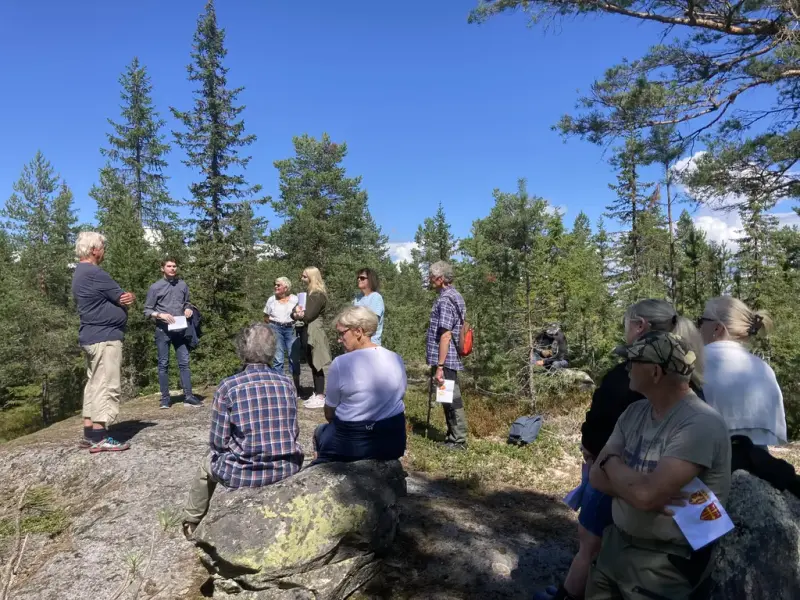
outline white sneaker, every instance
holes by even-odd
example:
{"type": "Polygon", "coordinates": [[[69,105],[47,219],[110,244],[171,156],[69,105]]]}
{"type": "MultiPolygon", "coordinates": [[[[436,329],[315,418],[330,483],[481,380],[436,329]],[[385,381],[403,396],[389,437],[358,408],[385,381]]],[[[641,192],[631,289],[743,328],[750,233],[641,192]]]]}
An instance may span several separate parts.
{"type": "Polygon", "coordinates": [[[325,397],[321,395],[313,394],[308,400],[304,401],[303,405],[305,408],[312,409],[323,408],[325,405],[325,397]]]}

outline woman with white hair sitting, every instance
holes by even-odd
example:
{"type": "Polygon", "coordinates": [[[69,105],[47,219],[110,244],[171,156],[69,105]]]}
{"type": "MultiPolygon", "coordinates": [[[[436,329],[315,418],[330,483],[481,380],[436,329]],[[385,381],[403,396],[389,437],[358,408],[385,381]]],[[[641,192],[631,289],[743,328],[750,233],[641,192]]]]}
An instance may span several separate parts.
{"type": "Polygon", "coordinates": [[[346,353],[335,359],[329,367],[327,392],[324,411],[328,423],[318,427],[314,436],[316,457],[314,462],[346,462],[369,459],[384,460],[398,459],[404,454],[406,446],[406,429],[403,399],[407,385],[404,362],[399,355],[372,342],[371,338],[378,328],[378,316],[363,306],[351,306],[342,311],[335,321],[339,339],[346,353]]]}

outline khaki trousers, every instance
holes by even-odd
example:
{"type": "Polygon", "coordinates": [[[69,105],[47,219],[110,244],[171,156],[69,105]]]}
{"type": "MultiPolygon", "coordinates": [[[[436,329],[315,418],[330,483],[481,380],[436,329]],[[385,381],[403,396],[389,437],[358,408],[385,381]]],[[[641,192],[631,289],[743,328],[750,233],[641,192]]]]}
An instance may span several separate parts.
{"type": "Polygon", "coordinates": [[[215,489],[218,483],[213,474],[211,468],[211,456],[209,453],[202,461],[198,470],[194,478],[191,483],[184,509],[183,522],[196,524],[200,522],[207,512],[215,489]]]}
{"type": "Polygon", "coordinates": [[[83,346],[87,361],[87,381],[84,389],[83,412],[83,417],[91,420],[95,423],[102,423],[107,426],[114,422],[118,416],[121,391],[122,341],[109,341],[83,346]]]}
{"type": "Polygon", "coordinates": [[[671,563],[668,552],[634,546],[630,543],[630,539],[613,524],[604,530],[601,549],[597,559],[591,569],[585,595],[585,600],[688,600],[694,588],[687,578],[671,563]]]}

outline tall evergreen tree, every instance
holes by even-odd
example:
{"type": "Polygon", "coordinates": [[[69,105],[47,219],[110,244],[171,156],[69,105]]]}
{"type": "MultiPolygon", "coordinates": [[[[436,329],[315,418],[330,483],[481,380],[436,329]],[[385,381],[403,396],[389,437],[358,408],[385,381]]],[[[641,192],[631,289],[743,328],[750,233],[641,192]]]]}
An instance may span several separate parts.
{"type": "Polygon", "coordinates": [[[418,228],[414,240],[417,245],[412,251],[412,260],[417,267],[425,276],[431,264],[442,260],[450,262],[456,250],[457,244],[451,232],[449,223],[447,221],[443,206],[440,201],[436,214],[432,217],[428,217],[418,228]]]}
{"type": "Polygon", "coordinates": [[[14,193],[7,201],[4,209],[0,214],[8,220],[6,225],[11,235],[11,239],[19,255],[20,265],[27,278],[33,278],[42,296],[60,306],[65,307],[69,305],[69,286],[70,276],[66,266],[72,261],[76,219],[72,206],[73,197],[71,192],[64,182],[60,181],[52,166],[44,157],[41,152],[37,152],[32,161],[24,166],[21,177],[14,185],[14,193]]]}
{"type": "MultiPolygon", "coordinates": [[[[134,192],[118,171],[108,167],[100,170],[100,182],[89,191],[97,206],[96,217],[99,229],[107,238],[106,254],[103,266],[124,289],[135,290],[142,302],[149,286],[160,276],[158,252],[146,238],[144,229],[138,215],[134,192]]],[[[144,318],[140,304],[130,310],[126,335],[125,350],[123,354],[123,382],[126,395],[135,395],[140,388],[155,380],[155,349],[153,341],[153,324],[144,318]]]]}
{"type": "Polygon", "coordinates": [[[78,392],[74,377],[77,354],[77,321],[70,307],[70,264],[73,260],[75,220],[72,204],[72,194],[40,152],[23,169],[22,175],[14,187],[15,193],[9,198],[1,214],[8,219],[6,224],[13,246],[12,261],[16,264],[5,270],[9,285],[18,274],[19,288],[5,297],[6,309],[13,316],[1,344],[12,343],[18,356],[13,362],[19,375],[19,384],[27,382],[37,387],[41,421],[45,426],[74,406],[78,392]]]}
{"type": "Polygon", "coordinates": [[[114,132],[107,134],[109,147],[101,149],[101,153],[108,158],[118,177],[130,187],[134,218],[147,228],[159,227],[166,218],[173,216],[169,208],[172,203],[166,188],[166,177],[163,172],[167,165],[165,158],[170,149],[161,131],[165,123],[159,116],[152,99],[152,84],[145,68],[135,57],[120,78],[122,106],[120,123],[108,118],[114,132]]]}
{"type": "Polygon", "coordinates": [[[237,244],[245,237],[259,244],[257,229],[246,223],[254,205],[264,201],[253,197],[261,190],[259,185],[249,185],[242,171],[247,167],[250,157],[241,155],[241,149],[252,144],[257,137],[245,134],[244,122],[240,117],[245,107],[235,104],[243,88],[229,88],[224,60],[227,52],[224,46],[225,32],[218,24],[213,0],[209,0],[198,20],[188,72],[188,80],[196,84],[193,108],[188,111],[172,110],[174,116],[184,127],[184,131],[174,133],[176,142],[187,154],[184,164],[199,171],[203,175],[200,180],[190,185],[194,229],[191,241],[191,263],[186,265],[191,292],[207,319],[206,337],[197,352],[198,357],[211,370],[206,372],[211,378],[228,373],[238,364],[227,342],[233,333],[248,319],[241,292],[247,266],[241,262],[241,247],[237,252],[237,244]]]}
{"type": "Polygon", "coordinates": [[[347,145],[332,142],[326,133],[318,140],[305,134],[294,139],[295,156],[275,162],[280,182],[280,196],[272,202],[273,210],[285,220],[280,227],[272,232],[271,243],[287,258],[286,262],[298,272],[307,266],[316,266],[321,270],[329,288],[329,307],[334,310],[352,299],[354,292],[355,271],[362,267],[393,269],[388,258],[387,240],[369,213],[367,192],[361,188],[361,177],[347,177],[342,162],[347,153],[347,145]]]}

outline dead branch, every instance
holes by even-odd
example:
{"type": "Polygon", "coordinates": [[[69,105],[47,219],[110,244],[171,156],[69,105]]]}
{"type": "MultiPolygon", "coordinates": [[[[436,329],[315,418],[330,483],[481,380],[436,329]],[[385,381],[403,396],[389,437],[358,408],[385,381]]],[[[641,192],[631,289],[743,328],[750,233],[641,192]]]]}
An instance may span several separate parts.
{"type": "MultiPolygon", "coordinates": [[[[3,575],[4,584],[0,596],[0,600],[6,600],[8,592],[11,586],[14,576],[15,571],[19,564],[18,553],[21,559],[20,546],[22,511],[27,493],[31,485],[29,484],[24,487],[17,505],[17,509],[15,519],[15,535],[12,552],[3,575]]],[[[25,550],[23,545],[22,550],[25,550]]]]}

